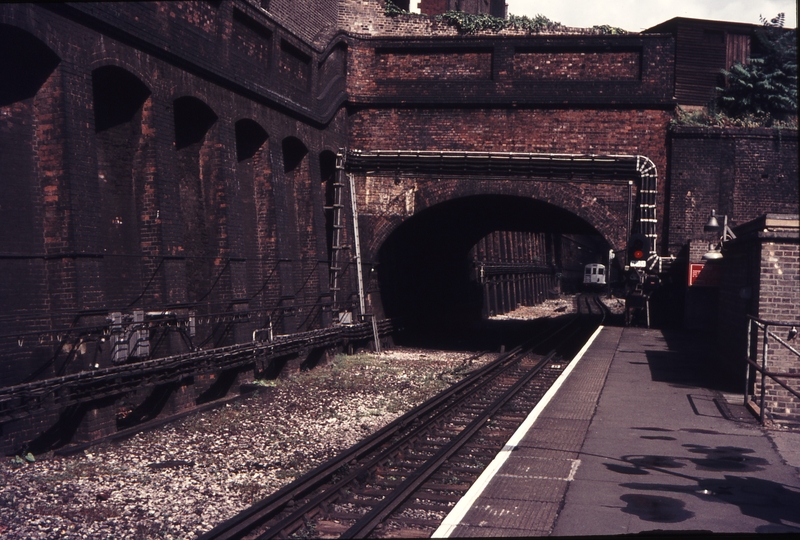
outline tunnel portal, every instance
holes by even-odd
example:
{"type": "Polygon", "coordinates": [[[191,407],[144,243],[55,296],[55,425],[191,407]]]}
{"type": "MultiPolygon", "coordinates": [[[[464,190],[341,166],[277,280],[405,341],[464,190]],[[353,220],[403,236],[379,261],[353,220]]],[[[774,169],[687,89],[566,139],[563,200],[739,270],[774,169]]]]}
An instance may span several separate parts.
{"type": "Polygon", "coordinates": [[[491,270],[498,269],[498,275],[535,274],[540,277],[539,285],[556,291],[564,269],[571,269],[586,262],[602,262],[602,254],[608,255],[608,244],[588,222],[564,209],[536,199],[503,195],[483,195],[458,198],[432,206],[407,219],[390,234],[379,250],[377,263],[372,270],[377,276],[383,310],[387,317],[401,317],[412,326],[461,327],[497,312],[490,308],[491,294],[486,285],[491,270]],[[566,243],[576,243],[576,238],[582,238],[580,249],[571,249],[566,243]],[[502,241],[498,241],[497,232],[508,232],[502,241]],[[514,245],[516,241],[528,242],[528,246],[514,245]]]}

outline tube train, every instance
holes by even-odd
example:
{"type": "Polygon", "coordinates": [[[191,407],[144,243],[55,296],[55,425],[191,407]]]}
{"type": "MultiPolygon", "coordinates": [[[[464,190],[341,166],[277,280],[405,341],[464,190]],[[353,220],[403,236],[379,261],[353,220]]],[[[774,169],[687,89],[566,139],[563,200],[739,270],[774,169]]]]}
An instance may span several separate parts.
{"type": "Polygon", "coordinates": [[[605,265],[592,263],[584,266],[583,282],[584,288],[603,287],[606,285],[606,269],[605,265]]]}

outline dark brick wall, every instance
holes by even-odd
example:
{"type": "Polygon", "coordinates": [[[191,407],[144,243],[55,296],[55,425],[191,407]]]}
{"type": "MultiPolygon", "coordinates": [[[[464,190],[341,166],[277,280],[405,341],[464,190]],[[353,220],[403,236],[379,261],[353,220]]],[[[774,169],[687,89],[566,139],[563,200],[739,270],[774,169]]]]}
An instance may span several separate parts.
{"type": "MultiPolygon", "coordinates": [[[[280,106],[272,96],[251,94],[237,82],[246,79],[313,102],[310,91],[316,80],[317,54],[273,22],[269,28],[271,18],[252,13],[252,5],[239,2],[235,7],[252,18],[234,17],[232,3],[185,3],[58,6],[6,5],[0,13],[3,36],[24,34],[23,46],[49,48],[57,62],[26,95],[12,96],[1,105],[0,136],[12,153],[3,152],[3,218],[12,234],[2,236],[3,270],[15,279],[3,281],[3,384],[17,384],[44,366],[38,377],[84,369],[91,363],[105,364],[111,356],[91,344],[75,356],[57,348],[59,332],[17,339],[15,334],[55,328],[104,326],[111,310],[171,311],[181,317],[255,309],[250,323],[232,331],[223,320],[199,317],[195,345],[212,346],[252,337],[252,330],[282,318],[281,297],[302,296],[300,303],[317,302],[327,285],[325,242],[322,193],[316,161],[320,152],[344,147],[343,118],[333,107],[331,121],[321,126],[311,109],[306,119],[280,106]],[[244,118],[256,123],[270,138],[240,162],[235,124],[244,118]],[[293,135],[309,149],[309,157],[290,179],[282,175],[281,140],[293,135]],[[175,119],[182,97],[201,104],[217,119],[208,126],[193,126],[194,114],[175,119]],[[120,97],[115,86],[123,75],[145,90],[142,99],[120,97]],[[275,43],[285,43],[290,74],[280,76],[281,56],[271,64],[275,43]],[[115,95],[112,107],[103,109],[103,93],[115,95]],[[284,41],[247,45],[254,35],[261,41],[270,38],[284,41]],[[277,239],[293,247],[279,253],[277,239]],[[276,188],[285,204],[276,211],[276,188]],[[239,60],[228,64],[214,60],[231,56],[239,60]],[[105,78],[100,75],[111,66],[117,73],[105,78]]],[[[346,46],[337,46],[325,55],[327,85],[344,75],[346,46]]],[[[166,339],[151,351],[156,357],[186,350],[180,339],[166,339]]],[[[294,330],[324,325],[319,309],[315,316],[299,318],[294,330]]],[[[80,339],[76,332],[67,335],[66,347],[80,339]]]]}
{"type": "MultiPolygon", "coordinates": [[[[269,0],[269,7],[266,11],[294,34],[306,42],[325,46],[338,28],[338,22],[339,2],[335,1],[303,0],[269,0]]],[[[251,3],[260,6],[263,2],[255,0],[251,3]]]]}
{"type": "Polygon", "coordinates": [[[413,79],[452,80],[491,79],[492,75],[492,51],[438,51],[429,52],[424,50],[418,51],[394,51],[390,49],[376,51],[376,65],[370,76],[376,79],[403,80],[413,79]]]}
{"type": "Polygon", "coordinates": [[[409,0],[412,7],[419,4],[422,13],[429,15],[440,14],[452,10],[456,10],[473,14],[490,14],[490,0],[409,0]]]}
{"type": "MultiPolygon", "coordinates": [[[[0,41],[4,81],[19,81],[0,93],[0,178],[5,188],[0,196],[0,270],[12,277],[0,283],[0,370],[3,386],[108,365],[117,359],[109,341],[100,339],[112,313],[160,313],[196,323],[187,340],[158,326],[151,331],[153,357],[250,340],[254,330],[272,325],[279,334],[328,326],[330,214],[331,157],[341,148],[499,151],[644,155],[658,166],[659,235],[663,237],[670,215],[679,215],[669,250],[678,249],[707,213],[678,204],[695,192],[739,221],[757,212],[781,210],[797,199],[796,132],[748,131],[746,137],[718,137],[676,131],[672,138],[670,176],[682,180],[667,189],[667,128],[672,115],[674,41],[669,36],[528,35],[520,30],[468,38],[427,16],[384,17],[382,1],[235,0],[219,2],[183,2],[3,4],[0,10],[0,41]],[[249,322],[230,322],[235,314],[249,314],[249,322]]],[[[627,183],[495,179],[377,178],[370,193],[364,176],[355,178],[363,201],[362,234],[365,262],[374,263],[383,242],[407,217],[453,199],[487,195],[535,199],[569,211],[597,229],[618,250],[626,243],[627,183]]],[[[81,431],[88,438],[109,430],[119,403],[94,404],[81,431]]],[[[493,294],[509,306],[532,295],[535,302],[551,284],[520,282],[493,294]]],[[[511,241],[541,250],[541,240],[506,231],[492,257],[528,262],[528,255],[509,253],[511,241]]],[[[189,407],[214,381],[201,378],[194,386],[170,389],[170,411],[189,407]]],[[[347,260],[339,300],[348,309],[355,303],[355,269],[347,260]]],[[[55,417],[43,416],[25,426],[7,427],[28,437],[55,417]]],[[[352,243],[349,194],[345,192],[345,245],[352,243]]],[[[371,299],[380,297],[378,281],[366,278],[371,299]]]]}
{"type": "Polygon", "coordinates": [[[352,102],[368,104],[462,104],[495,106],[512,102],[518,105],[608,107],[670,108],[674,106],[672,96],[673,74],[673,43],[669,37],[654,35],[636,35],[615,37],[567,35],[552,36],[538,35],[524,38],[477,36],[466,41],[462,39],[408,37],[402,40],[385,38],[353,43],[348,61],[348,87],[352,102]]]}
{"type": "MultiPolygon", "coordinates": [[[[369,109],[351,115],[351,144],[353,148],[369,150],[457,150],[517,152],[595,154],[638,154],[648,156],[662,172],[666,167],[666,151],[664,144],[669,114],[663,111],[607,110],[457,109],[369,109]]],[[[588,184],[526,181],[472,182],[444,181],[427,185],[415,195],[418,209],[455,197],[482,193],[503,193],[538,197],[576,213],[600,230],[616,249],[624,249],[627,212],[627,185],[588,184]]],[[[659,182],[659,221],[663,219],[664,182],[659,182]]]]}
{"type": "Polygon", "coordinates": [[[514,72],[519,73],[521,77],[543,80],[582,80],[586,81],[601,80],[638,80],[641,74],[641,54],[637,51],[611,52],[520,52],[514,55],[514,72]]]}
{"type": "Polygon", "coordinates": [[[556,270],[552,263],[554,259],[551,242],[549,252],[545,233],[536,233],[521,231],[496,231],[480,239],[470,251],[476,281],[481,285],[483,298],[484,317],[503,314],[522,306],[528,306],[540,303],[547,299],[550,292],[556,288],[556,270]]]}
{"type": "MultiPolygon", "coordinates": [[[[797,213],[777,225],[764,223],[764,216],[749,222],[737,230],[738,238],[726,243],[723,260],[713,262],[721,267],[722,277],[718,293],[719,305],[716,326],[719,355],[720,372],[743,387],[747,353],[748,314],[769,322],[783,323],[787,326],[771,326],[770,330],[785,341],[790,326],[800,324],[800,238],[798,234],[797,213]]],[[[766,400],[767,418],[796,422],[800,417],[800,401],[768,378],[766,388],[766,400]]],[[[777,373],[800,373],[800,358],[778,343],[774,337],[769,337],[767,370],[777,373]]],[[[761,365],[763,358],[764,330],[754,329],[751,335],[751,358],[761,365]]],[[[757,382],[749,388],[759,403],[760,389],[760,375],[750,380],[757,382]]],[[[800,386],[795,379],[779,378],[797,390],[800,386]]],[[[768,214],[767,218],[775,217],[777,214],[768,214]]]]}
{"type": "Polygon", "coordinates": [[[797,179],[798,163],[797,130],[732,129],[677,127],[670,131],[669,196],[667,215],[669,226],[667,242],[670,253],[678,254],[689,240],[702,239],[709,242],[716,239],[717,234],[702,232],[713,208],[720,215],[728,215],[730,227],[742,224],[768,212],[783,213],[796,213],[800,203],[800,197],[797,179]]]}
{"type": "Polygon", "coordinates": [[[234,60],[239,60],[244,65],[248,64],[268,68],[272,60],[272,51],[273,45],[272,36],[273,32],[265,26],[238,9],[234,9],[233,16],[232,44],[234,48],[234,60]]]}
{"type": "MultiPolygon", "coordinates": [[[[800,236],[795,232],[794,241],[776,238],[762,243],[760,262],[761,277],[759,291],[759,317],[768,321],[775,321],[798,325],[800,321],[800,244],[800,236]]],[[[766,386],[767,399],[764,404],[774,420],[781,420],[796,423],[800,420],[800,400],[788,392],[774,381],[769,380],[766,386]]],[[[800,373],[800,358],[771,337],[768,354],[767,369],[773,372],[796,374],[800,373]]],[[[782,338],[786,339],[789,326],[774,326],[770,329],[782,338]]],[[[800,380],[778,377],[796,391],[800,391],[800,380]]],[[[789,343],[796,349],[796,340],[789,343]]]]}

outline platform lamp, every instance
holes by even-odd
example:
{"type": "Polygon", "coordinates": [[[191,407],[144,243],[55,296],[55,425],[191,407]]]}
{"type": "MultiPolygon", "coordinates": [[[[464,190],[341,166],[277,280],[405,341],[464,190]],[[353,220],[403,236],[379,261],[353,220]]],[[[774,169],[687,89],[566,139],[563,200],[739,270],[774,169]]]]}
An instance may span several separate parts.
{"type": "Polygon", "coordinates": [[[710,218],[704,227],[704,231],[709,232],[716,232],[723,231],[718,244],[710,244],[708,252],[702,256],[702,260],[717,260],[723,258],[721,250],[725,242],[736,238],[735,234],[728,226],[728,219],[727,215],[718,216],[723,219],[723,225],[720,226],[715,210],[712,210],[710,218]]]}

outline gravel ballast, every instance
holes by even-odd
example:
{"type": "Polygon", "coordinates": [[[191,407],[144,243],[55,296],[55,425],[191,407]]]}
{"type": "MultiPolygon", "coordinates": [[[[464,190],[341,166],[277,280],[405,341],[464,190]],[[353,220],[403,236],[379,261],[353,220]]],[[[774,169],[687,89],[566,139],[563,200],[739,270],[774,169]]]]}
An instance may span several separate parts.
{"type": "Polygon", "coordinates": [[[74,456],[39,455],[33,463],[5,458],[0,466],[2,493],[0,500],[0,538],[194,538],[350,446],[459,379],[469,371],[497,357],[488,353],[474,359],[476,353],[397,348],[386,353],[339,356],[330,364],[289,378],[268,382],[259,395],[178,421],[117,443],[103,443],[74,456]]]}
{"type": "MultiPolygon", "coordinates": [[[[262,382],[264,388],[258,395],[189,417],[118,442],[100,444],[75,455],[59,456],[51,453],[35,457],[33,464],[22,459],[4,458],[0,463],[0,537],[12,539],[148,539],[152,538],[185,539],[196,537],[339,453],[460,379],[470,371],[496,358],[498,354],[399,348],[376,354],[339,355],[329,364],[288,378],[262,382]]],[[[575,312],[574,298],[566,297],[523,308],[493,319],[527,319],[562,315],[575,312]]]]}

